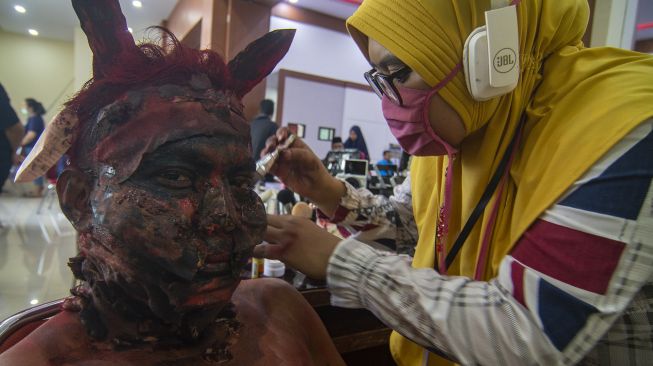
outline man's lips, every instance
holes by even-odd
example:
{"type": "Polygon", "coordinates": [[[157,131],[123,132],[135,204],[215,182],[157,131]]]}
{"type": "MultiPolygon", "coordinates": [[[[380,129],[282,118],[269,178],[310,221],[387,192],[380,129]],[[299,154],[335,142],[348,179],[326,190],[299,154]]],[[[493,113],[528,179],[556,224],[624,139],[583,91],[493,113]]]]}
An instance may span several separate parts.
{"type": "Polygon", "coordinates": [[[183,302],[182,306],[189,306],[193,307],[200,306],[205,306],[218,303],[225,303],[229,301],[235,288],[241,280],[231,277],[223,277],[214,278],[207,282],[201,284],[197,284],[193,286],[192,294],[183,302]]]}
{"type": "Polygon", "coordinates": [[[195,292],[201,293],[202,292],[208,292],[230,287],[238,280],[230,276],[221,276],[213,278],[206,282],[202,283],[198,283],[194,286],[195,288],[195,292]]]}
{"type": "Polygon", "coordinates": [[[198,273],[200,272],[208,274],[211,274],[218,275],[230,273],[231,269],[230,267],[231,267],[230,263],[222,262],[218,262],[220,263],[205,263],[204,266],[200,267],[198,273]]]}
{"type": "Polygon", "coordinates": [[[207,255],[207,256],[204,261],[205,263],[210,264],[218,263],[223,262],[228,262],[229,260],[229,254],[227,253],[223,253],[221,254],[213,254],[207,255]]]}
{"type": "Polygon", "coordinates": [[[213,254],[209,255],[204,259],[203,264],[198,270],[196,277],[196,280],[198,276],[202,278],[211,278],[215,277],[228,276],[232,274],[229,255],[226,253],[221,254],[213,254]]]}
{"type": "Polygon", "coordinates": [[[214,263],[205,264],[201,267],[199,269],[194,277],[194,281],[204,281],[209,280],[230,278],[232,277],[232,272],[230,263],[224,262],[214,263]]]}

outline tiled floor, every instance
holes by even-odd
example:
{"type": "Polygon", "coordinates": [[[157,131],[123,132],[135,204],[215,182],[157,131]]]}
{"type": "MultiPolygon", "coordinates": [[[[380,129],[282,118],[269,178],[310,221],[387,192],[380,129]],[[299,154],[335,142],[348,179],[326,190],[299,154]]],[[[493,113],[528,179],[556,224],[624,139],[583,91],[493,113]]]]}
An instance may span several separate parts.
{"type": "Polygon", "coordinates": [[[38,208],[42,200],[38,198],[22,198],[21,193],[25,188],[7,183],[0,197],[0,321],[17,312],[34,305],[67,296],[73,281],[73,276],[67,265],[68,259],[76,254],[75,233],[72,227],[60,210],[54,192],[47,196],[39,212],[38,208]]]}

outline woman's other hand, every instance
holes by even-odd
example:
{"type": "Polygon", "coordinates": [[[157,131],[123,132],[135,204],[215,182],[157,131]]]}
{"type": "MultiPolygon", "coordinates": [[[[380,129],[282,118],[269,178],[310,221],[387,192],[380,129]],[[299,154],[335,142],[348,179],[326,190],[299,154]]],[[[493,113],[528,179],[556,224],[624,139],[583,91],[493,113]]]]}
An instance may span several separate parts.
{"type": "Polygon", "coordinates": [[[289,266],[315,279],[326,279],[326,272],[330,256],[341,239],[329,233],[316,225],[308,219],[295,216],[284,216],[268,215],[268,225],[265,237],[266,243],[260,244],[254,248],[254,256],[281,260],[289,266]]]}

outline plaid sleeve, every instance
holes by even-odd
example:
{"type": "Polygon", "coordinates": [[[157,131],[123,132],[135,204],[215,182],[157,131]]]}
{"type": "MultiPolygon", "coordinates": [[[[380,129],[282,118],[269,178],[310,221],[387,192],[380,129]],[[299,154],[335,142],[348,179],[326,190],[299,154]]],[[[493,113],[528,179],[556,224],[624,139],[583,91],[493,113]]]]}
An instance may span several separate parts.
{"type": "Polygon", "coordinates": [[[321,212],[320,217],[338,225],[340,231],[344,237],[351,237],[379,249],[390,250],[402,254],[413,255],[417,239],[417,229],[412,212],[412,196],[410,190],[410,178],[408,177],[402,184],[394,188],[393,196],[388,198],[382,195],[375,195],[365,188],[356,189],[345,181],[346,193],[342,198],[339,205],[333,217],[327,217],[321,212]]]}
{"type": "Polygon", "coordinates": [[[442,276],[432,269],[415,269],[410,266],[410,258],[377,251],[350,238],[340,243],[330,258],[327,278],[334,306],[365,307],[392,328],[427,349],[465,364],[485,364],[508,365],[539,364],[549,365],[582,363],[596,365],[649,364],[653,357],[652,328],[653,224],[653,132],[649,121],[638,128],[616,146],[583,177],[524,234],[511,254],[502,261],[498,277],[488,282],[473,281],[467,278],[442,276]]]}

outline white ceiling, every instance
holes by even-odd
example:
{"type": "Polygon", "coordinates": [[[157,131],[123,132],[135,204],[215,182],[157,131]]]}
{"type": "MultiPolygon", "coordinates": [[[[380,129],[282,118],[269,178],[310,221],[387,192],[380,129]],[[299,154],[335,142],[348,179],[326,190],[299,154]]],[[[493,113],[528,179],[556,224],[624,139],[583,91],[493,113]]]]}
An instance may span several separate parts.
{"type": "MultiPolygon", "coordinates": [[[[73,41],[74,29],[79,23],[71,4],[71,0],[0,0],[0,29],[10,32],[28,35],[27,30],[31,28],[39,31],[39,37],[69,41],[73,41]],[[24,6],[28,11],[23,14],[16,12],[13,6],[18,4],[24,6]]],[[[150,26],[158,25],[169,16],[178,0],[141,0],[143,8],[133,8],[131,0],[120,0],[121,7],[127,20],[128,26],[134,30],[135,38],[140,39],[142,35],[141,31],[150,26]]],[[[300,0],[294,5],[346,20],[359,6],[350,2],[356,0],[300,0]]]]}
{"type": "MultiPolygon", "coordinates": [[[[27,34],[27,29],[32,28],[39,31],[39,37],[72,41],[74,32],[74,27],[79,25],[71,4],[70,0],[0,0],[0,29],[10,32],[22,34],[27,34]],[[28,11],[24,14],[17,13],[13,8],[17,3],[24,6],[28,11]]],[[[135,38],[139,39],[143,37],[142,31],[149,26],[160,25],[162,20],[167,19],[178,0],[141,0],[143,7],[139,9],[132,6],[131,0],[120,0],[121,7],[126,17],[128,25],[134,30],[135,38]]],[[[294,5],[342,19],[346,19],[357,9],[356,0],[299,0],[294,5]]],[[[653,0],[638,0],[637,23],[653,22],[653,0]]],[[[653,28],[635,32],[635,39],[644,39],[653,38],[653,28]]]]}
{"type": "Polygon", "coordinates": [[[354,11],[359,7],[351,2],[344,0],[297,0],[299,1],[293,5],[308,9],[342,19],[345,19],[352,15],[354,11]]]}
{"type": "MultiPolygon", "coordinates": [[[[300,0],[293,5],[311,10],[343,19],[348,18],[359,7],[355,3],[359,0],[300,0]]],[[[640,24],[653,22],[653,0],[638,0],[638,5],[636,23],[640,24]]],[[[653,28],[650,28],[642,30],[635,30],[635,40],[648,39],[653,38],[653,28]]]]}
{"type": "MultiPolygon", "coordinates": [[[[39,37],[69,41],[73,40],[75,27],[80,25],[72,7],[70,0],[0,0],[0,28],[6,31],[28,35],[27,30],[31,28],[36,29],[39,33],[39,37]],[[22,14],[16,12],[13,6],[18,4],[24,6],[28,12],[22,14]]],[[[142,38],[142,30],[152,25],[160,25],[162,20],[167,19],[178,0],[141,0],[143,6],[139,8],[132,7],[132,0],[120,0],[121,8],[126,17],[128,26],[132,28],[137,39],[142,38]]]]}

